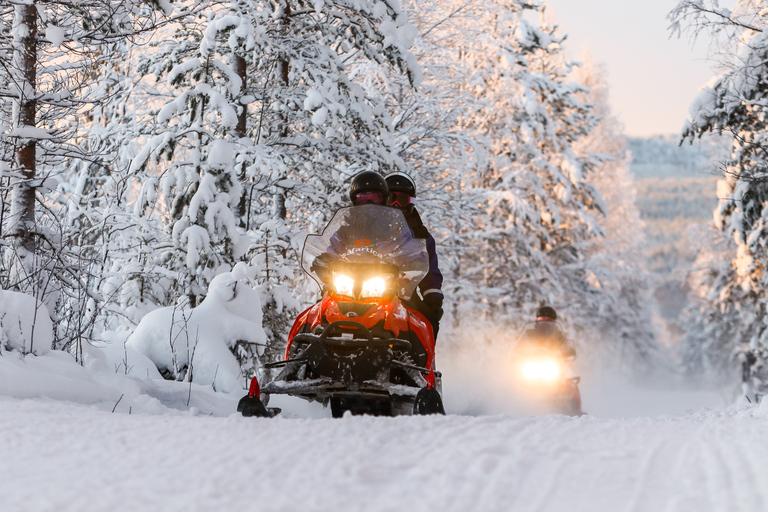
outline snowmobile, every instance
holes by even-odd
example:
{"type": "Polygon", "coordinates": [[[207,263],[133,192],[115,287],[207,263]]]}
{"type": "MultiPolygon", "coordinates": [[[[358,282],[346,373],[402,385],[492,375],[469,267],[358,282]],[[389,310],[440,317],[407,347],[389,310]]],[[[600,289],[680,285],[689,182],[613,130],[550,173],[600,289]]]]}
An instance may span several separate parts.
{"type": "Polygon", "coordinates": [[[249,393],[239,402],[238,409],[244,416],[273,416],[277,411],[266,408],[270,394],[285,394],[330,406],[333,417],[340,417],[345,413],[389,416],[417,414],[445,414],[441,394],[441,374],[435,370],[434,338],[431,325],[421,313],[404,305],[401,299],[408,300],[429,270],[425,241],[414,237],[402,212],[394,208],[368,204],[339,209],[321,235],[308,235],[302,253],[302,268],[320,285],[323,292],[322,300],[299,315],[290,330],[284,360],[264,365],[265,369],[280,369],[279,374],[261,388],[256,377],[252,379],[249,393]]]}
{"type": "Polygon", "coordinates": [[[529,329],[520,338],[512,351],[513,381],[520,400],[526,410],[538,413],[556,413],[577,416],[583,415],[579,387],[580,377],[568,377],[568,371],[575,358],[575,351],[570,347],[552,347],[542,340],[528,337],[529,329]]]}

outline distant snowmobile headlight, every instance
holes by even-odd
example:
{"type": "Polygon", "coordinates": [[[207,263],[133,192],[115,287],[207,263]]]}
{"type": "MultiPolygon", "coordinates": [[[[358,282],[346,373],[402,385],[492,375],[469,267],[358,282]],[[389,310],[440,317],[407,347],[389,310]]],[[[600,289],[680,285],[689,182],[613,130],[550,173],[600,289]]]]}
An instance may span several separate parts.
{"type": "Polygon", "coordinates": [[[556,380],[560,375],[560,367],[555,361],[545,361],[537,362],[529,361],[523,367],[523,375],[528,379],[556,380]]]}
{"type": "Polygon", "coordinates": [[[354,298],[354,280],[348,276],[334,272],[333,278],[333,282],[336,293],[349,296],[354,298]]]}
{"type": "Polygon", "coordinates": [[[362,288],[361,295],[363,298],[380,297],[386,292],[387,288],[387,280],[382,277],[375,277],[364,281],[362,288]]]}

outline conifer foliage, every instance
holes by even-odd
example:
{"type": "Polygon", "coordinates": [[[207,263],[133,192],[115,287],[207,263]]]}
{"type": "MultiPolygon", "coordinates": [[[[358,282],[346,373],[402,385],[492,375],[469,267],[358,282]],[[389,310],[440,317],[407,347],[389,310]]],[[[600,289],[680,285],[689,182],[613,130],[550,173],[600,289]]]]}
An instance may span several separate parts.
{"type": "Polygon", "coordinates": [[[598,352],[630,354],[648,361],[655,336],[650,320],[648,288],[633,250],[641,243],[639,220],[630,195],[621,194],[632,189],[621,127],[608,117],[604,83],[593,69],[574,74],[575,66],[563,57],[562,38],[546,18],[543,5],[537,2],[408,2],[405,7],[421,35],[413,48],[423,68],[424,79],[418,91],[407,91],[395,84],[388,87],[396,113],[396,127],[401,153],[423,189],[418,205],[438,239],[447,299],[447,323],[453,328],[482,332],[486,322],[508,333],[531,320],[536,307],[545,303],[555,305],[569,322],[578,340],[598,352]],[[636,239],[626,241],[626,225],[635,225],[636,239]],[[605,202],[600,191],[612,192],[619,181],[620,189],[605,202]],[[604,222],[610,229],[609,240],[605,240],[604,222]]]}
{"type": "Polygon", "coordinates": [[[723,72],[702,89],[691,107],[692,117],[683,134],[684,138],[700,137],[708,133],[725,133],[733,136],[732,156],[723,164],[724,176],[718,185],[719,206],[715,212],[715,224],[726,234],[726,241],[715,241],[710,250],[700,256],[700,263],[707,263],[694,278],[700,299],[687,349],[691,353],[693,343],[702,349],[698,364],[721,369],[733,368],[735,362],[741,362],[745,394],[764,393],[768,387],[768,327],[766,323],[766,304],[768,285],[765,262],[768,255],[766,213],[765,207],[768,196],[768,136],[766,121],[768,92],[764,86],[768,77],[768,15],[762,2],[739,0],[732,9],[722,8],[716,0],[705,2],[684,0],[669,14],[675,31],[689,30],[697,34],[708,33],[723,47],[720,52],[723,72]]]}

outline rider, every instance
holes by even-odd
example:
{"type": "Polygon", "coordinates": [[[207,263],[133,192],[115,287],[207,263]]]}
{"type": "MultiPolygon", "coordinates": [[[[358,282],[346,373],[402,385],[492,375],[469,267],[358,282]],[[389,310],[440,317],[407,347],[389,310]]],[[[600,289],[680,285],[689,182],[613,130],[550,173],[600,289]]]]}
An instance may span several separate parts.
{"type": "Polygon", "coordinates": [[[547,306],[543,306],[538,309],[536,313],[536,322],[531,328],[526,331],[525,336],[526,342],[535,344],[553,350],[559,351],[566,357],[575,356],[575,351],[557,323],[557,314],[554,308],[547,306]]]}
{"type": "Polygon", "coordinates": [[[415,182],[407,174],[400,172],[394,172],[387,175],[385,179],[389,192],[387,204],[402,211],[416,239],[426,239],[426,246],[429,258],[429,273],[418,285],[421,297],[416,292],[406,304],[423,314],[433,327],[433,333],[436,341],[439,328],[439,322],[443,315],[442,307],[444,298],[442,291],[442,285],[443,277],[438,267],[438,259],[436,253],[436,243],[421,219],[414,205],[416,194],[415,182]]]}
{"type": "Polygon", "coordinates": [[[365,171],[356,175],[352,180],[350,185],[349,194],[351,202],[355,205],[371,204],[384,205],[388,196],[389,191],[387,183],[381,175],[372,171],[365,171]]]}

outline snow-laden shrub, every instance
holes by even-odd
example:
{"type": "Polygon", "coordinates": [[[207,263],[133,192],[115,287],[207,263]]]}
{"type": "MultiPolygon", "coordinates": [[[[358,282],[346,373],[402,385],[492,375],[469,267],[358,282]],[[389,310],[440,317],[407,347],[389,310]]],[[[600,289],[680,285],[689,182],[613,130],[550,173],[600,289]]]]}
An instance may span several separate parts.
{"type": "Polygon", "coordinates": [[[53,325],[48,311],[45,305],[32,296],[17,292],[4,290],[0,290],[0,353],[5,350],[14,350],[26,354],[40,355],[50,351],[53,339],[53,325]]]}
{"type": "Polygon", "coordinates": [[[189,381],[204,385],[212,385],[216,391],[231,392],[239,388],[242,374],[239,362],[232,352],[238,343],[258,344],[258,353],[262,352],[266,337],[262,324],[262,309],[258,293],[242,279],[236,279],[244,274],[236,267],[235,271],[218,275],[213,279],[203,302],[195,308],[167,307],[156,310],[146,315],[126,342],[126,349],[137,351],[151,360],[163,376],[170,379],[189,381]]]}

